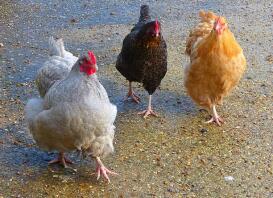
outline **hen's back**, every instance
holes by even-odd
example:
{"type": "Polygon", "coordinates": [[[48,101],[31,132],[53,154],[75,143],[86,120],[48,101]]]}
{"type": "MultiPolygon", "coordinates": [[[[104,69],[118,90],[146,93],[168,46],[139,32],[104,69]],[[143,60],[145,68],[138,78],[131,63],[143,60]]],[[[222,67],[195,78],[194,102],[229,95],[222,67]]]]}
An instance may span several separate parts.
{"type": "Polygon", "coordinates": [[[200,41],[210,33],[213,28],[213,25],[215,20],[218,16],[211,12],[210,11],[206,12],[202,10],[199,12],[199,16],[201,20],[199,24],[193,29],[191,30],[189,35],[186,41],[186,54],[188,54],[190,56],[193,50],[199,41],[200,41]]]}
{"type": "Polygon", "coordinates": [[[38,71],[36,78],[36,82],[40,96],[44,97],[49,88],[57,81],[62,79],[66,77],[70,71],[73,65],[77,60],[77,57],[73,56],[73,54],[69,52],[64,49],[64,44],[62,39],[54,40],[54,38],[50,36],[49,41],[49,47],[51,55],[52,55],[43,65],[38,71]]]}

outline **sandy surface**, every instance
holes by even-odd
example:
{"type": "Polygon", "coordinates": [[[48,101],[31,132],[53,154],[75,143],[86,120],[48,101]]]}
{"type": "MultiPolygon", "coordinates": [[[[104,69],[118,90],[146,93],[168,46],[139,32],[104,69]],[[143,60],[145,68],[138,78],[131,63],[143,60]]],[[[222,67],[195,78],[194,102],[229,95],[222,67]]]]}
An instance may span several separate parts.
{"type": "Polygon", "coordinates": [[[273,24],[273,3],[269,0],[248,0],[238,1],[232,0],[190,1],[174,0],[158,1],[104,0],[76,1],[38,0],[0,1],[0,42],[5,46],[0,48],[0,168],[0,197],[273,197],[273,88],[273,24]],[[77,55],[92,49],[98,55],[99,77],[109,94],[110,100],[118,106],[118,115],[116,123],[115,153],[104,160],[106,165],[120,174],[111,178],[111,185],[102,180],[97,181],[94,174],[94,162],[90,160],[82,160],[74,153],[70,153],[75,162],[73,166],[77,173],[58,166],[47,166],[47,162],[56,154],[44,152],[37,147],[28,133],[24,119],[23,109],[27,99],[38,95],[34,82],[36,71],[48,57],[47,40],[50,35],[63,37],[68,50],[77,55]],[[226,16],[230,27],[244,50],[248,63],[246,73],[238,86],[218,110],[227,122],[221,127],[203,124],[209,117],[208,113],[199,110],[187,95],[183,86],[183,68],[190,61],[184,53],[186,37],[189,31],[198,21],[197,12],[201,9],[209,9],[226,16]],[[137,93],[143,98],[140,105],[122,101],[127,89],[127,82],[115,69],[114,64],[123,39],[138,19],[139,7],[144,2],[149,4],[153,12],[153,16],[160,19],[168,46],[168,72],[159,90],[154,94],[153,103],[161,117],[145,119],[135,114],[147,106],[147,94],[140,85],[134,83],[137,93]]]}

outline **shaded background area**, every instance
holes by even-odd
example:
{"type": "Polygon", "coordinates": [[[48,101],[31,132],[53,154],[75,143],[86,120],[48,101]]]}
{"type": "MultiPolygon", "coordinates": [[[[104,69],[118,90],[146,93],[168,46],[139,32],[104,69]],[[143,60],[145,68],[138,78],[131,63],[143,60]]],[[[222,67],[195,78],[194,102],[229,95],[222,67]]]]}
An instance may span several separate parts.
{"type": "Polygon", "coordinates": [[[156,1],[106,0],[72,1],[50,0],[46,1],[36,0],[6,1],[0,0],[0,43],[4,44],[0,51],[0,196],[5,197],[220,197],[273,197],[273,156],[273,133],[272,129],[273,117],[273,53],[272,49],[273,43],[273,6],[271,0],[216,1],[195,0],[191,1],[172,0],[156,1]],[[74,153],[70,155],[76,162],[73,166],[76,172],[56,166],[47,167],[47,162],[56,154],[44,152],[37,147],[28,133],[24,119],[23,109],[27,99],[38,95],[34,82],[34,78],[37,71],[48,56],[47,42],[50,35],[64,38],[66,49],[77,55],[93,49],[98,58],[99,77],[109,94],[110,100],[118,106],[118,112],[115,144],[116,152],[104,160],[106,164],[121,175],[112,178],[110,185],[101,180],[96,182],[93,160],[82,160],[74,153]],[[248,61],[248,69],[240,84],[225,101],[219,112],[227,122],[221,127],[203,124],[209,117],[208,113],[198,109],[187,95],[183,86],[183,68],[189,61],[184,53],[186,37],[189,31],[198,21],[198,13],[200,9],[211,10],[226,17],[233,32],[243,48],[248,61]],[[168,72],[153,100],[154,106],[161,117],[145,119],[135,114],[147,105],[147,94],[139,84],[134,85],[143,102],[139,105],[123,101],[128,86],[125,80],[115,69],[114,65],[124,37],[138,20],[140,4],[149,3],[153,17],[158,17],[162,24],[164,36],[168,45],[168,72]],[[224,176],[232,176],[234,181],[225,181],[224,176]]]}

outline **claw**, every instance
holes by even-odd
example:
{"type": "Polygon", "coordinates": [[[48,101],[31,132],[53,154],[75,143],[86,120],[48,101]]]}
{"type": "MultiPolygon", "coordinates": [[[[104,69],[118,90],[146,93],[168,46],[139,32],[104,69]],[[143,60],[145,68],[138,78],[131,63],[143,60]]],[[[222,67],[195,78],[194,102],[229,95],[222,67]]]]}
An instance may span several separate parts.
{"type": "Polygon", "coordinates": [[[99,167],[96,168],[97,176],[97,180],[99,180],[101,172],[99,167]]]}
{"type": "Polygon", "coordinates": [[[132,91],[131,92],[129,91],[125,99],[125,101],[129,99],[130,97],[135,103],[139,104],[137,103],[140,103],[140,97],[138,96],[132,91]]]}
{"type": "Polygon", "coordinates": [[[73,164],[73,162],[69,159],[66,157],[65,156],[63,152],[60,152],[57,158],[54,159],[48,162],[48,164],[52,164],[59,163],[65,167],[65,168],[69,167],[67,165],[67,163],[69,164],[73,164]]]}
{"type": "Polygon", "coordinates": [[[208,121],[204,123],[211,123],[215,122],[218,126],[222,126],[220,125],[225,122],[223,120],[221,117],[213,117],[208,121]]]}
{"type": "Polygon", "coordinates": [[[97,175],[97,180],[99,180],[101,175],[109,182],[107,183],[110,183],[110,179],[108,175],[108,174],[117,175],[118,175],[118,174],[106,168],[101,161],[99,157],[96,157],[97,165],[96,171],[97,175]]]}
{"type": "Polygon", "coordinates": [[[145,119],[150,115],[157,117],[159,116],[152,110],[151,102],[152,100],[152,95],[149,95],[149,101],[147,109],[143,111],[138,113],[138,115],[145,115],[143,116],[144,118],[145,119]]]}
{"type": "Polygon", "coordinates": [[[125,101],[129,99],[130,98],[132,98],[133,101],[138,104],[140,101],[140,97],[135,94],[132,88],[131,82],[129,82],[129,90],[127,95],[125,99],[125,101]]]}
{"type": "Polygon", "coordinates": [[[204,123],[211,123],[215,122],[218,126],[221,126],[222,123],[224,123],[223,119],[219,116],[216,110],[216,108],[214,104],[212,107],[212,114],[213,112],[212,118],[208,121],[204,123]]]}
{"type": "Polygon", "coordinates": [[[153,110],[148,108],[147,110],[142,111],[137,114],[140,115],[145,115],[143,116],[145,119],[150,115],[157,117],[159,116],[153,111],[153,110]]]}

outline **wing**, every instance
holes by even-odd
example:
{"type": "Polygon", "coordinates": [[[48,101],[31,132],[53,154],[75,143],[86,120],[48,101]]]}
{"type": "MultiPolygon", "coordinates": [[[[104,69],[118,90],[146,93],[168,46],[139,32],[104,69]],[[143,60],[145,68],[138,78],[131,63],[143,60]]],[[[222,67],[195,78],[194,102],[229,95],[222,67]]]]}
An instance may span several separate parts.
{"type": "Polygon", "coordinates": [[[122,50],[117,59],[116,66],[117,69],[127,80],[141,82],[143,77],[143,70],[142,65],[144,64],[139,64],[136,62],[142,61],[139,57],[141,52],[137,43],[136,37],[137,31],[134,31],[126,36],[123,42],[122,50]]]}
{"type": "Polygon", "coordinates": [[[54,83],[55,82],[62,79],[66,77],[70,71],[73,64],[65,59],[61,57],[53,56],[50,60],[46,61],[43,66],[39,70],[36,77],[36,84],[38,88],[38,91],[43,98],[49,89],[54,83]]]}

